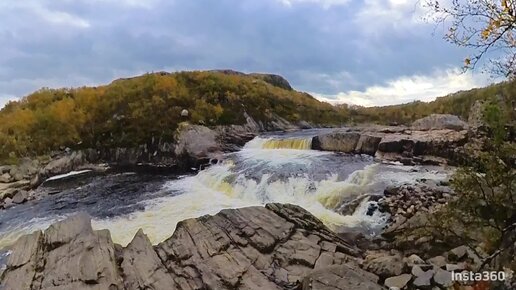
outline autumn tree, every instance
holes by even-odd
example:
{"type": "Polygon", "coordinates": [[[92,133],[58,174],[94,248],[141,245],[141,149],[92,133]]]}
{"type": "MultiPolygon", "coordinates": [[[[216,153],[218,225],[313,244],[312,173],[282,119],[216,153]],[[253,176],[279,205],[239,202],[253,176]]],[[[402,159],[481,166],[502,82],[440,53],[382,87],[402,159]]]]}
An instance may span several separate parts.
{"type": "Polygon", "coordinates": [[[465,70],[475,68],[482,60],[486,59],[486,68],[496,75],[501,75],[510,79],[516,77],[516,0],[451,0],[445,1],[427,0],[426,3],[433,13],[429,18],[445,26],[447,31],[444,37],[446,41],[472,50],[473,54],[465,58],[464,65],[465,70]]]}

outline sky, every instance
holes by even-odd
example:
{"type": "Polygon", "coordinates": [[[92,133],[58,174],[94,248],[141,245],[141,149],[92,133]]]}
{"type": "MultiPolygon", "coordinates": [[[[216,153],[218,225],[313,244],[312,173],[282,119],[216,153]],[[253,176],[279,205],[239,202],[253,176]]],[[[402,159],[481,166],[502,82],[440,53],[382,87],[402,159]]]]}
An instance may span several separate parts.
{"type": "Polygon", "coordinates": [[[396,104],[418,100],[429,101],[452,92],[483,86],[493,82],[492,78],[479,72],[460,73],[460,68],[468,52],[445,42],[442,38],[444,28],[423,20],[426,10],[415,0],[155,0],[0,0],[0,107],[10,100],[15,100],[43,87],[54,88],[106,84],[117,78],[139,75],[147,72],[216,69],[230,69],[246,72],[275,73],[286,77],[295,89],[307,92],[324,101],[368,106],[396,104]]]}

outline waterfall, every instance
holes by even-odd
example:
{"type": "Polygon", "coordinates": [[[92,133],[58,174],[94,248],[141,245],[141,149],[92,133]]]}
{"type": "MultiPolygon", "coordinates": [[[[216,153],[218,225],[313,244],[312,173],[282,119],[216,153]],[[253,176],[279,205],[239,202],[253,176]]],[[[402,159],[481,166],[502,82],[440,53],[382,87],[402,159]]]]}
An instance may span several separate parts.
{"type": "Polygon", "coordinates": [[[246,144],[245,148],[250,149],[285,149],[306,150],[310,150],[312,145],[312,137],[300,138],[283,138],[285,139],[277,138],[261,138],[259,137],[254,139],[247,144],[246,144]]]}
{"type": "MultiPolygon", "coordinates": [[[[299,205],[309,211],[331,228],[340,226],[351,227],[362,226],[363,216],[344,216],[335,211],[345,199],[351,199],[369,193],[375,185],[375,175],[380,165],[362,161],[355,161],[350,157],[341,156],[342,161],[330,154],[311,150],[255,149],[260,144],[266,144],[272,140],[260,139],[249,142],[253,145],[247,146],[240,152],[228,157],[225,161],[202,170],[196,175],[168,182],[163,189],[168,191],[182,193],[174,196],[169,196],[147,202],[145,211],[135,213],[128,217],[110,220],[94,220],[94,228],[109,228],[114,240],[122,245],[128,243],[138,229],[143,228],[153,243],[157,243],[168,237],[178,221],[208,214],[214,214],[223,209],[262,205],[269,203],[287,203],[299,205]],[[343,177],[336,173],[319,176],[307,169],[312,168],[322,171],[324,163],[328,166],[345,167],[347,161],[351,169],[354,161],[359,170],[350,169],[350,174],[343,177]],[[337,159],[333,164],[323,157],[337,159]],[[168,227],[160,226],[165,219],[168,227]]],[[[284,140],[275,140],[276,144],[302,144],[298,138],[298,143],[280,142],[284,140]]]]}

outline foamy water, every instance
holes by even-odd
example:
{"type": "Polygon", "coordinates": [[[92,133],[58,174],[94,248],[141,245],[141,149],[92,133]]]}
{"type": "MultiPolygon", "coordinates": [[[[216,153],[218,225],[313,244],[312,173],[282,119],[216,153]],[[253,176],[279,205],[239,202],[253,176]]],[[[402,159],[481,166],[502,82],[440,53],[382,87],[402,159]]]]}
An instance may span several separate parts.
{"type": "MultiPolygon", "coordinates": [[[[280,138],[276,137],[264,138],[258,137],[251,141],[239,152],[226,155],[225,160],[204,170],[193,176],[183,176],[163,183],[157,188],[152,188],[153,192],[161,192],[156,196],[150,195],[144,199],[146,192],[138,193],[144,196],[130,205],[142,210],[132,210],[128,213],[117,214],[112,217],[106,217],[109,208],[101,210],[99,214],[93,214],[93,228],[98,229],[110,229],[114,242],[124,245],[128,244],[139,229],[143,229],[153,243],[158,243],[170,237],[179,221],[209,214],[215,214],[223,209],[262,205],[273,202],[296,204],[306,209],[320,219],[331,228],[341,227],[375,229],[381,228],[386,217],[377,212],[372,215],[366,215],[370,204],[367,198],[363,199],[352,215],[340,215],[337,210],[344,202],[373,194],[381,194],[386,185],[400,183],[412,183],[421,178],[432,179],[446,179],[447,173],[430,171],[414,167],[404,167],[374,163],[371,157],[345,155],[311,150],[311,138],[280,138]]],[[[62,212],[53,210],[43,219],[32,219],[28,222],[0,228],[0,247],[13,243],[20,235],[32,232],[37,229],[44,229],[53,222],[74,213],[75,211],[62,212]]],[[[114,207],[118,208],[129,202],[121,193],[120,203],[114,202],[114,207]]],[[[126,184],[122,182],[119,186],[123,188],[126,184]]],[[[103,203],[100,196],[98,202],[103,203]]],[[[104,198],[110,198],[109,194],[104,198]]]]}

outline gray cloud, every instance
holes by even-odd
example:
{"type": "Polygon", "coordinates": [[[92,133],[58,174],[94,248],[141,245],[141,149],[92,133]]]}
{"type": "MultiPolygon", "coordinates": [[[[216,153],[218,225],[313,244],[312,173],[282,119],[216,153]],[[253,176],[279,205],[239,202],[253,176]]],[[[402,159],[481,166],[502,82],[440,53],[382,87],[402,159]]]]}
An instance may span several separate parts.
{"type": "Polygon", "coordinates": [[[368,87],[381,85],[403,76],[432,74],[436,69],[460,65],[464,52],[450,46],[432,34],[433,26],[415,21],[418,15],[407,6],[395,7],[391,0],[339,1],[302,0],[298,1],[272,0],[125,0],[121,1],[109,0],[76,1],[66,0],[4,0],[0,6],[0,107],[8,99],[23,96],[43,86],[62,87],[107,83],[113,79],[152,71],[227,68],[250,72],[256,71],[278,73],[288,78],[297,89],[329,96],[348,91],[365,91],[368,87]],[[396,13],[380,13],[370,8],[395,9],[396,13]]]}

